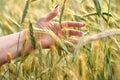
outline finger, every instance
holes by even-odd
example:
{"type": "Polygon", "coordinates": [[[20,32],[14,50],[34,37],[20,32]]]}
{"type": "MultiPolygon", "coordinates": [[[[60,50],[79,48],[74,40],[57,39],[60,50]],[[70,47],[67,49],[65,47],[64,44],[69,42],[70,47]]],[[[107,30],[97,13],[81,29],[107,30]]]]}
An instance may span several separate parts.
{"type": "Polygon", "coordinates": [[[62,34],[64,34],[66,32],[68,35],[73,36],[82,36],[83,32],[78,30],[74,30],[68,29],[70,30],[62,30],[62,34]]]}
{"type": "Polygon", "coordinates": [[[46,21],[50,21],[51,20],[58,15],[59,10],[59,6],[57,5],[53,11],[44,16],[44,17],[46,21]]]}
{"type": "Polygon", "coordinates": [[[74,44],[77,44],[78,43],[78,39],[72,38],[70,39],[68,39],[68,41],[74,44]]]}
{"type": "MultiPolygon", "coordinates": [[[[67,27],[83,27],[87,25],[85,23],[77,22],[67,21],[65,21],[61,23],[61,25],[62,28],[67,27]]],[[[60,25],[58,22],[53,22],[56,27],[59,27],[60,25]]]]}
{"type": "Polygon", "coordinates": [[[76,22],[68,21],[64,21],[66,22],[62,22],[61,26],[62,24],[62,27],[84,27],[85,25],[85,23],[76,22]]]}
{"type": "Polygon", "coordinates": [[[37,25],[41,22],[44,22],[52,20],[55,16],[57,16],[59,10],[59,6],[57,5],[53,11],[44,16],[43,16],[37,21],[36,25],[37,25]]]}

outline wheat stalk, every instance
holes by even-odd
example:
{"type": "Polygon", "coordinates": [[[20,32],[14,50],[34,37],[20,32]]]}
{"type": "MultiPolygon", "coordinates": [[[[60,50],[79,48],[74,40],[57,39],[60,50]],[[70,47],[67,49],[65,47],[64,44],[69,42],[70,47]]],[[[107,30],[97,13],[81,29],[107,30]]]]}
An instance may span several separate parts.
{"type": "Polygon", "coordinates": [[[103,38],[104,38],[115,35],[120,35],[120,29],[113,29],[105,31],[104,31],[100,33],[96,34],[85,39],[81,45],[85,45],[92,42],[93,41],[103,38]]]}

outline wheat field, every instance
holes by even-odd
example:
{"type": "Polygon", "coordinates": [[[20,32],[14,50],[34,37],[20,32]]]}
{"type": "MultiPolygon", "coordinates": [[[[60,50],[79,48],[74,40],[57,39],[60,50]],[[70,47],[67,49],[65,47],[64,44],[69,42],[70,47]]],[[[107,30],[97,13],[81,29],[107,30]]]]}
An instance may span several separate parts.
{"type": "MultiPolygon", "coordinates": [[[[53,10],[56,5],[60,5],[60,10],[58,15],[52,20],[57,22],[68,21],[74,21],[83,22],[87,25],[83,28],[76,28],[74,29],[83,31],[84,35],[80,37],[77,37],[78,41],[78,44],[73,44],[69,42],[66,41],[66,38],[61,39],[54,34],[48,31],[53,37],[53,38],[57,44],[53,45],[52,46],[51,48],[47,49],[42,49],[40,45],[34,50],[29,53],[29,55],[22,56],[18,58],[13,60],[9,59],[9,62],[2,66],[0,66],[0,80],[120,80],[120,25],[120,7],[119,9],[120,0],[0,0],[0,36],[3,36],[17,32],[28,28],[31,32],[32,39],[33,45],[35,44],[33,35],[35,34],[33,33],[32,33],[34,25],[37,20],[42,16],[53,10]],[[69,51],[70,47],[73,51],[69,51]],[[30,26],[30,23],[29,20],[33,26],[30,26]]],[[[69,37],[74,38],[74,35],[69,37]]],[[[68,34],[64,34],[65,37],[68,34]]]]}

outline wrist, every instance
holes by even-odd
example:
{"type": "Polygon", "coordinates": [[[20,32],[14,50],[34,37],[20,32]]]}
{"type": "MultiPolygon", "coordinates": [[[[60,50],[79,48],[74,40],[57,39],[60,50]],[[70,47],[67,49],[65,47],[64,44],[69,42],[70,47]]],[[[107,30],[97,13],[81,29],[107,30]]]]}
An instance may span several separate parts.
{"type": "Polygon", "coordinates": [[[32,49],[31,39],[30,38],[29,31],[30,30],[26,29],[21,32],[22,45],[21,52],[24,51],[26,53],[30,52],[32,49]]]}

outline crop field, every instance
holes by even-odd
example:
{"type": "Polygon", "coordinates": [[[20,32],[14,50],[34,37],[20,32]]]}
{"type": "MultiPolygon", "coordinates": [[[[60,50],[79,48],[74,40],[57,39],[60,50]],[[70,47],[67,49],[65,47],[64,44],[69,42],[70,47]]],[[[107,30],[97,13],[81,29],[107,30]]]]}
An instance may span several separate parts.
{"type": "MultiPolygon", "coordinates": [[[[86,24],[86,26],[81,28],[79,27],[71,28],[73,29],[82,31],[83,35],[79,37],[73,36],[68,35],[65,31],[62,38],[61,38],[51,32],[52,31],[46,30],[46,31],[41,29],[38,31],[42,32],[49,33],[50,36],[52,36],[55,43],[50,48],[46,49],[42,49],[41,45],[38,45],[38,47],[30,52],[28,55],[23,55],[25,51],[21,51],[21,57],[15,59],[11,59],[11,55],[8,55],[8,63],[4,64],[5,65],[0,66],[0,80],[120,80],[120,7],[119,9],[120,4],[120,0],[0,0],[0,36],[3,36],[18,32],[25,29],[29,29],[30,30],[32,39],[31,40],[33,47],[36,43],[35,42],[34,32],[33,34],[36,21],[41,17],[53,10],[56,5],[60,5],[60,9],[58,15],[51,21],[55,21],[60,23],[64,21],[75,21],[82,22],[86,24]],[[73,38],[77,40],[79,42],[76,44],[74,44],[68,41],[67,42],[68,38],[73,38]]],[[[24,50],[24,43],[23,45],[23,49],[21,50],[24,50]]]]}

